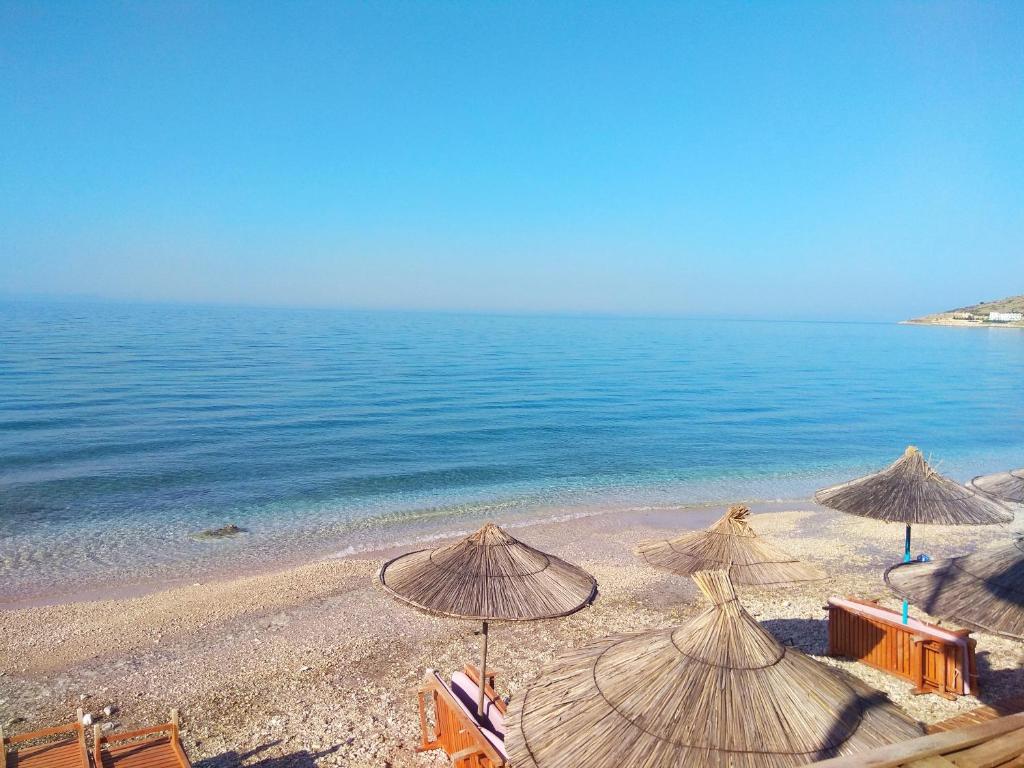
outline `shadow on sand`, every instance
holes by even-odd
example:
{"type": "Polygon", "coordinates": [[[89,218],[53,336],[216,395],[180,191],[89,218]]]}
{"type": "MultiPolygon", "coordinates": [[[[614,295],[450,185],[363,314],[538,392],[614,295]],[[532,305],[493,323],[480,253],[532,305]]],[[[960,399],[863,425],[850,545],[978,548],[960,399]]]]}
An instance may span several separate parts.
{"type": "MultiPolygon", "coordinates": [[[[1015,712],[1024,707],[1024,653],[1013,668],[993,669],[990,659],[990,652],[984,649],[983,640],[976,654],[981,691],[977,698],[983,703],[1000,709],[1002,705],[1015,712]]],[[[813,655],[822,656],[827,654],[828,636],[827,619],[772,619],[761,622],[762,626],[770,632],[782,643],[813,655]]]]}
{"type": "Polygon", "coordinates": [[[1019,657],[1014,668],[992,669],[989,651],[976,651],[976,657],[981,691],[978,698],[984,703],[1008,714],[1024,709],[1024,655],[1019,657]]]}
{"type": "Polygon", "coordinates": [[[314,752],[307,750],[301,750],[291,753],[274,757],[269,757],[253,761],[259,754],[280,744],[282,741],[273,741],[246,752],[241,753],[233,750],[193,763],[193,768],[262,768],[315,768],[318,759],[329,754],[336,752],[342,745],[336,745],[327,749],[314,752]]]}
{"type": "Polygon", "coordinates": [[[827,621],[823,619],[771,619],[760,622],[763,627],[785,645],[794,647],[806,653],[819,656],[826,655],[828,646],[828,636],[827,621]]]}

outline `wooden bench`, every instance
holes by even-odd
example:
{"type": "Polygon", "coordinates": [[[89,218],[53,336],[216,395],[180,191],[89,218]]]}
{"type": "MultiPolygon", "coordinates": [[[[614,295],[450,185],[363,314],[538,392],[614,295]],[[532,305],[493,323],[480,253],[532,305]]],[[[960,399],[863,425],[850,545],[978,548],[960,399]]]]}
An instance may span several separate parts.
{"type": "Polygon", "coordinates": [[[94,768],[191,768],[190,763],[181,745],[178,710],[172,708],[169,722],[159,725],[115,735],[104,735],[98,725],[94,726],[94,768]]]}
{"type": "MultiPolygon", "coordinates": [[[[421,743],[416,752],[443,749],[455,768],[496,768],[507,765],[507,756],[503,742],[504,734],[491,724],[496,721],[503,723],[505,706],[494,690],[494,673],[488,669],[484,686],[486,709],[490,718],[485,726],[471,708],[475,699],[472,691],[465,694],[465,701],[460,698],[454,686],[448,683],[434,670],[428,669],[423,684],[418,691],[421,743]],[[430,721],[430,708],[433,708],[433,725],[430,721]]],[[[462,674],[474,685],[480,685],[480,674],[476,667],[468,664],[462,674]]]]}
{"type": "Polygon", "coordinates": [[[83,712],[79,710],[76,723],[39,730],[12,737],[5,736],[0,726],[0,768],[90,768],[89,758],[82,721],[83,712]]]}
{"type": "Polygon", "coordinates": [[[849,597],[829,599],[828,620],[829,655],[849,657],[914,683],[913,694],[933,693],[952,700],[961,695],[978,695],[979,689],[975,653],[975,641],[967,630],[953,630],[913,619],[903,625],[900,612],[883,607],[874,602],[849,597]]]}

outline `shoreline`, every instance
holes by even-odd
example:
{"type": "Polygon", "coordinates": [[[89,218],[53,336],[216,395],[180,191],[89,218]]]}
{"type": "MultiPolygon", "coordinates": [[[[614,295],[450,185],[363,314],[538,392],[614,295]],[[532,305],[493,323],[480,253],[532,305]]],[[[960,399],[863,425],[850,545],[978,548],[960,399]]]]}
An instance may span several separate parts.
{"type": "MultiPolygon", "coordinates": [[[[374,576],[387,550],[373,554],[323,560],[274,572],[171,588],[141,596],[0,611],[0,721],[12,734],[61,722],[79,705],[94,713],[111,704],[117,710],[111,719],[118,731],[162,721],[171,705],[182,709],[185,746],[191,758],[209,768],[231,768],[271,759],[275,766],[444,766],[438,754],[414,752],[419,730],[415,691],[427,667],[450,671],[476,658],[476,624],[426,615],[396,602],[375,585],[374,576]]],[[[631,555],[637,542],[705,526],[724,511],[719,505],[696,514],[652,509],[516,527],[515,536],[585,568],[597,577],[600,593],[594,605],[568,618],[492,627],[491,652],[499,669],[498,692],[514,697],[555,653],[606,635],[678,625],[706,607],[691,581],[652,569],[631,555]]],[[[912,697],[908,684],[859,664],[824,657],[824,602],[829,595],[853,594],[899,605],[882,580],[884,568],[898,559],[902,545],[902,527],[824,510],[814,504],[785,502],[756,508],[751,523],[759,535],[793,555],[825,568],[828,579],[781,589],[741,589],[740,598],[753,615],[782,640],[881,689],[914,717],[930,723],[980,705],[972,696],[951,703],[934,696],[912,697]]],[[[978,650],[985,701],[1024,687],[1024,655],[1020,644],[978,631],[978,650]]],[[[942,557],[996,544],[1024,527],[1021,520],[1007,526],[915,528],[916,551],[942,557]]],[[[913,616],[932,618],[913,608],[913,616]]]]}
{"type": "MultiPolygon", "coordinates": [[[[8,596],[0,595],[0,612],[24,608],[43,607],[75,602],[87,602],[142,597],[177,587],[204,585],[250,577],[284,572],[311,563],[341,559],[384,558],[412,548],[426,548],[470,533],[481,525],[486,515],[468,519],[445,519],[433,527],[419,529],[410,525],[395,524],[397,539],[388,545],[372,543],[362,547],[345,546],[345,540],[325,541],[319,546],[310,546],[304,551],[272,553],[272,541],[262,540],[255,542],[249,559],[211,567],[193,576],[171,576],[165,575],[128,577],[102,584],[73,582],[69,585],[54,585],[34,591],[16,589],[8,596]]],[[[510,530],[514,530],[608,515],[630,516],[651,512],[686,515],[702,513],[710,509],[724,510],[731,502],[702,501],[676,504],[609,503],[599,508],[547,507],[519,511],[502,524],[510,530]]],[[[809,498],[737,501],[758,510],[813,503],[809,498]]],[[[223,541],[211,540],[204,543],[212,558],[223,541]]],[[[240,545],[250,533],[246,532],[225,540],[240,545]]]]}
{"type": "Polygon", "coordinates": [[[970,328],[990,328],[1013,329],[1019,330],[1024,329],[1024,324],[1018,323],[1008,323],[978,322],[955,320],[934,320],[912,319],[899,321],[900,325],[938,326],[947,327],[970,328]]]}

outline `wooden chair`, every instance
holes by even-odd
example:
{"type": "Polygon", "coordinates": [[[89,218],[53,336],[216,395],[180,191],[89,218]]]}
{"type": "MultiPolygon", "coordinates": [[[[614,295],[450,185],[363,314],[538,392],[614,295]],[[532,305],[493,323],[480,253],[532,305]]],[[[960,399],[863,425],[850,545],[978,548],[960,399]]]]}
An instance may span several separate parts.
{"type": "Polygon", "coordinates": [[[6,737],[0,727],[0,768],[90,768],[89,758],[82,721],[83,712],[79,710],[76,723],[39,730],[13,737],[6,737]]]}
{"type": "MultiPolygon", "coordinates": [[[[507,765],[507,756],[503,742],[503,734],[484,726],[435,670],[428,669],[423,684],[418,692],[418,697],[421,733],[421,743],[416,752],[443,749],[452,761],[454,768],[496,768],[507,765]],[[434,725],[430,724],[429,711],[431,704],[434,712],[434,725]]],[[[488,670],[484,691],[489,705],[495,707],[503,718],[506,707],[493,689],[494,673],[488,670]]],[[[474,683],[479,684],[480,676],[476,667],[466,666],[465,673],[474,683]]]]}
{"type": "Polygon", "coordinates": [[[114,735],[104,735],[97,724],[94,728],[94,768],[192,768],[181,744],[180,739],[178,710],[172,709],[168,723],[114,735]]]}

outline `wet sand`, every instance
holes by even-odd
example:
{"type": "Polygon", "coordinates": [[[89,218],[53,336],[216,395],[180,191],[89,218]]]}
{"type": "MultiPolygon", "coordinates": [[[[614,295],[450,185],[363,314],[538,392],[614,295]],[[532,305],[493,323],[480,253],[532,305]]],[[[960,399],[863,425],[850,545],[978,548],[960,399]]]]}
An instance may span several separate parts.
{"type": "MultiPolygon", "coordinates": [[[[171,705],[181,708],[186,748],[196,766],[423,766],[448,764],[440,753],[415,754],[418,732],[415,691],[427,666],[449,671],[477,658],[476,624],[428,616],[398,604],[373,584],[381,560],[394,553],[382,551],[265,573],[173,587],[166,591],[102,600],[0,610],[0,723],[14,733],[67,721],[79,705],[98,715],[107,704],[117,709],[108,720],[119,730],[164,720],[171,705]]],[[[563,620],[493,626],[489,642],[502,693],[513,697],[556,652],[611,633],[672,626],[706,607],[691,581],[653,570],[631,556],[636,543],[709,524],[723,508],[685,511],[658,510],[617,513],[516,527],[516,536],[591,570],[601,585],[594,606],[563,620]]],[[[752,524],[760,534],[798,557],[818,563],[830,574],[827,580],[784,589],[740,591],[744,605],[780,639],[821,657],[825,650],[825,601],[829,595],[853,594],[899,605],[881,580],[885,567],[899,558],[903,528],[833,513],[806,502],[755,506],[752,524]]],[[[1024,644],[976,632],[984,702],[1024,691],[1024,644]]],[[[971,696],[950,703],[935,696],[911,696],[908,684],[861,665],[822,657],[880,688],[917,719],[932,723],[982,703],[971,696]]],[[[952,528],[920,525],[914,529],[915,551],[943,557],[999,544],[1024,527],[1020,521],[1008,527],[952,528]]]]}

